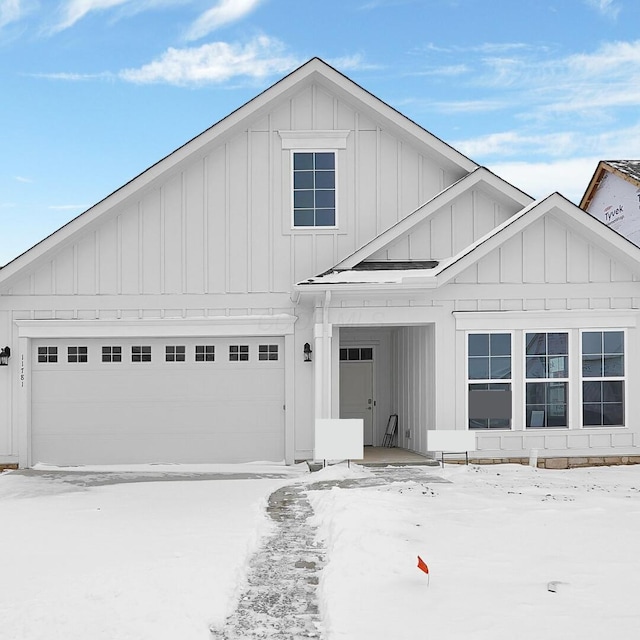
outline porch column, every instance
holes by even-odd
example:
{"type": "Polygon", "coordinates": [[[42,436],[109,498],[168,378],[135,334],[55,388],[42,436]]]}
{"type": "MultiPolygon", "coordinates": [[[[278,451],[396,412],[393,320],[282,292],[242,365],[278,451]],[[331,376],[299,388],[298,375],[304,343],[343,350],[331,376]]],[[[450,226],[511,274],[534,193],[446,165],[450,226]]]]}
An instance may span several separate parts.
{"type": "Polygon", "coordinates": [[[331,418],[332,396],[332,353],[331,349],[332,339],[332,325],[317,323],[314,328],[314,364],[315,396],[315,418],[331,418]]]}

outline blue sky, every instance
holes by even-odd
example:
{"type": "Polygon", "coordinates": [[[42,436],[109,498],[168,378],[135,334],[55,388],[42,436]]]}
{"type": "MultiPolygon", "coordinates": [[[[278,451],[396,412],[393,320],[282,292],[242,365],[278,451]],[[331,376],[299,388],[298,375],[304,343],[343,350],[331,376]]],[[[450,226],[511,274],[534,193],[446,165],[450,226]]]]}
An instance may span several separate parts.
{"type": "Polygon", "coordinates": [[[578,203],[600,159],[637,159],[640,155],[640,2],[633,0],[326,0],[317,3],[301,0],[0,0],[0,219],[2,223],[0,265],[13,258],[312,57],[320,57],[442,139],[533,196],[541,198],[556,190],[578,203]]]}

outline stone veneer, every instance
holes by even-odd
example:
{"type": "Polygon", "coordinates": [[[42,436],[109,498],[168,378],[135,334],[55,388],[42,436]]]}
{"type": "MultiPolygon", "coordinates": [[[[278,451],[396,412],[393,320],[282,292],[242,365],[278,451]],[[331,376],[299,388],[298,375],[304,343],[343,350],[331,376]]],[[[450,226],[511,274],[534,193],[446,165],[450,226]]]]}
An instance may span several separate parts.
{"type": "MultiPolygon", "coordinates": [[[[537,464],[537,468],[552,469],[561,469],[618,465],[627,465],[640,464],[640,456],[590,456],[588,457],[538,457],[537,464]]],[[[529,465],[529,458],[477,458],[469,457],[469,464],[485,465],[492,464],[516,464],[529,465]]],[[[464,459],[457,458],[455,459],[446,459],[444,463],[460,464],[464,464],[464,459]]]]}

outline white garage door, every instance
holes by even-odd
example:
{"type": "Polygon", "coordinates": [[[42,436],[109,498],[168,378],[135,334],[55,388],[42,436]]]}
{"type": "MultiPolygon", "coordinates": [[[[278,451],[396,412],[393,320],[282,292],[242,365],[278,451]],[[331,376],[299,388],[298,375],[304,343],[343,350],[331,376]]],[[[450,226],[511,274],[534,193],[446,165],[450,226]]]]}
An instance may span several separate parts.
{"type": "Polygon", "coordinates": [[[144,463],[149,462],[192,463],[235,462],[284,459],[284,348],[282,338],[191,339],[148,339],[34,340],[32,352],[32,461],[60,465],[144,463]]]}

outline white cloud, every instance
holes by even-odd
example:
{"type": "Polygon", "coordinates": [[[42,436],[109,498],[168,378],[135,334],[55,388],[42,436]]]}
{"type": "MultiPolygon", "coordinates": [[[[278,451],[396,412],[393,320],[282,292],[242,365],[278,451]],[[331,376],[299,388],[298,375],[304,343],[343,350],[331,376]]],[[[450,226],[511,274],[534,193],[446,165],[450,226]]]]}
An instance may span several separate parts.
{"type": "Polygon", "coordinates": [[[366,62],[362,54],[353,54],[353,55],[334,58],[327,60],[327,63],[341,71],[352,70],[369,70],[382,68],[378,65],[376,65],[366,62]]]}
{"type": "Polygon", "coordinates": [[[295,58],[284,53],[284,46],[277,40],[263,35],[244,45],[216,42],[193,48],[178,49],[170,48],[158,59],[137,69],[125,69],[118,75],[126,81],[143,84],[158,83],[167,83],[177,85],[218,83],[239,76],[262,78],[275,74],[286,73],[300,63],[295,58]]]}
{"type": "Polygon", "coordinates": [[[15,176],[15,178],[14,178],[17,182],[26,183],[31,183],[34,181],[31,179],[26,177],[20,176],[15,176]]]}
{"type": "Polygon", "coordinates": [[[582,130],[559,131],[547,134],[541,133],[526,134],[516,131],[506,131],[464,140],[452,141],[452,145],[467,155],[484,163],[490,158],[503,158],[516,156],[534,158],[538,157],[565,158],[575,157],[579,154],[593,156],[599,155],[599,159],[628,159],[637,157],[636,149],[640,148],[640,123],[632,126],[618,129],[613,128],[600,132],[589,133],[582,130]]]}
{"type": "Polygon", "coordinates": [[[22,1],[20,0],[0,0],[0,28],[1,28],[13,22],[17,21],[21,18],[23,10],[22,1]]]}
{"type": "Polygon", "coordinates": [[[89,13],[93,11],[99,11],[121,6],[133,0],[68,0],[61,8],[61,18],[54,27],[50,30],[55,33],[69,28],[83,18],[89,13]]]}
{"type": "Polygon", "coordinates": [[[587,5],[592,7],[604,15],[611,18],[616,19],[621,9],[619,5],[613,0],[587,0],[587,5]]]}
{"type": "Polygon", "coordinates": [[[470,157],[485,157],[489,156],[502,157],[516,156],[526,154],[543,154],[551,156],[564,157],[580,149],[584,142],[581,136],[571,132],[561,132],[542,135],[527,135],[514,131],[494,133],[473,139],[453,142],[452,145],[470,157]]]}
{"type": "Polygon", "coordinates": [[[543,198],[557,191],[576,204],[579,203],[601,158],[597,156],[587,156],[575,158],[548,162],[520,162],[488,164],[488,168],[502,178],[537,199],[543,198]]]}
{"type": "Polygon", "coordinates": [[[222,26],[239,20],[257,8],[257,7],[263,0],[219,0],[216,5],[201,15],[190,27],[186,35],[187,40],[191,41],[199,39],[207,35],[222,26]]]}
{"type": "Polygon", "coordinates": [[[100,72],[91,74],[85,73],[87,74],[67,72],[55,72],[51,73],[29,74],[32,77],[45,78],[51,80],[58,80],[74,82],[101,79],[113,79],[115,75],[110,72],[100,72]]]}

